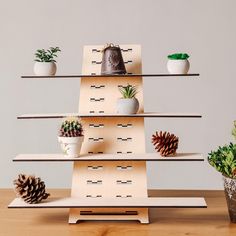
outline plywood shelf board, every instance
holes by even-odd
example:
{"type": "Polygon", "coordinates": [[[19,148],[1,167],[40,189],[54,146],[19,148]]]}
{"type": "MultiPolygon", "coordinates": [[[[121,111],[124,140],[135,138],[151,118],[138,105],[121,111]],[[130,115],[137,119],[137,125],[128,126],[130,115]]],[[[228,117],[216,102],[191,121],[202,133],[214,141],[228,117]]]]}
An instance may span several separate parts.
{"type": "Polygon", "coordinates": [[[99,75],[101,74],[93,75],[89,75],[84,74],[78,75],[64,75],[46,76],[42,76],[28,75],[24,75],[20,77],[22,78],[27,78],[50,79],[57,78],[66,79],[75,78],[73,79],[80,78],[108,78],[127,77],[166,77],[197,77],[201,74],[197,73],[181,74],[172,74],[164,73],[161,73],[157,74],[134,74],[116,75],[99,75]]]}
{"type": "Polygon", "coordinates": [[[130,117],[134,118],[138,117],[155,118],[199,118],[203,117],[199,114],[191,113],[150,113],[152,112],[148,113],[130,114],[129,115],[121,114],[107,114],[103,113],[99,114],[90,114],[70,113],[55,113],[35,114],[24,114],[17,117],[19,119],[40,119],[59,118],[64,118],[70,116],[78,117],[82,118],[97,117],[115,117],[113,118],[122,117],[130,117]]]}
{"type": "Polygon", "coordinates": [[[207,206],[206,202],[205,202],[204,198],[196,197],[153,197],[149,198],[134,198],[126,199],[104,198],[98,199],[76,198],[51,198],[41,203],[35,204],[31,204],[25,203],[21,198],[15,198],[8,206],[8,208],[126,208],[124,207],[133,208],[206,208],[207,206]]]}
{"type": "Polygon", "coordinates": [[[20,154],[16,156],[13,160],[18,162],[23,161],[204,161],[204,160],[203,156],[199,153],[179,153],[175,156],[171,157],[162,157],[157,153],[147,153],[143,154],[95,154],[81,155],[80,157],[76,158],[70,158],[66,157],[62,154],[20,154]]]}

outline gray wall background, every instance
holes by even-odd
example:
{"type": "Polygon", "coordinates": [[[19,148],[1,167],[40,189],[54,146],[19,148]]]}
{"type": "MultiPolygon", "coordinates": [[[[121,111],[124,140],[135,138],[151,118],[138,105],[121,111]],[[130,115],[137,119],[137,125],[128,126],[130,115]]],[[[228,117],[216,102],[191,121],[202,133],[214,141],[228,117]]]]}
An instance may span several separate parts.
{"type": "MultiPolygon", "coordinates": [[[[180,138],[180,144],[179,151],[188,151],[203,152],[205,159],[209,151],[232,140],[230,133],[233,120],[236,119],[234,102],[236,98],[235,88],[236,46],[236,13],[236,0],[135,0],[101,0],[97,1],[87,0],[42,0],[38,1],[34,0],[1,0],[0,13],[0,71],[1,141],[0,174],[0,187],[12,187],[12,180],[20,173],[31,173],[41,176],[45,181],[48,187],[70,187],[72,163],[13,163],[11,159],[18,153],[49,153],[60,152],[56,137],[59,124],[59,120],[39,120],[17,121],[16,116],[24,113],[69,112],[77,111],[77,107],[79,95],[79,80],[45,80],[19,79],[22,74],[32,74],[34,52],[39,48],[46,48],[52,46],[59,46],[62,50],[58,60],[58,74],[77,74],[81,72],[82,50],[85,44],[103,44],[107,42],[113,42],[119,44],[133,43],[142,45],[143,71],[147,73],[166,72],[166,57],[169,53],[178,52],[188,52],[191,56],[191,71],[201,73],[200,79],[182,78],[144,78],[144,85],[145,111],[188,112],[198,112],[203,114],[203,119],[146,119],[146,140],[147,152],[153,152],[154,148],[150,142],[151,134],[156,130],[168,130],[177,134],[180,138]]],[[[220,174],[216,173],[207,163],[176,163],[172,162],[164,163],[153,162],[148,164],[148,188],[177,189],[220,189],[222,186],[220,174]]]]}

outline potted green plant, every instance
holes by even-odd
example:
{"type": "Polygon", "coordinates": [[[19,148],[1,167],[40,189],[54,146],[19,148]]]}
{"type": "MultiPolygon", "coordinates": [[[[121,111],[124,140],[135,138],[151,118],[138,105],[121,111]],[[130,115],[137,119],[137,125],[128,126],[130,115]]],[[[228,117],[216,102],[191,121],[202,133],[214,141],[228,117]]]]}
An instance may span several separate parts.
{"type": "Polygon", "coordinates": [[[119,90],[122,95],[122,98],[119,98],[117,102],[117,113],[124,114],[136,114],[139,108],[139,102],[136,98],[137,90],[136,86],[134,86],[129,84],[126,86],[119,87],[119,90]]]}
{"type": "Polygon", "coordinates": [[[56,74],[56,71],[57,69],[55,57],[57,57],[57,53],[61,51],[59,47],[50,47],[50,48],[46,50],[44,49],[38,49],[35,54],[36,60],[35,58],[34,71],[35,75],[40,76],[52,76],[56,74]]]}
{"type": "MultiPolygon", "coordinates": [[[[231,144],[220,147],[215,151],[211,151],[208,155],[208,161],[210,165],[214,167],[217,171],[221,173],[223,177],[224,188],[225,190],[225,194],[227,202],[228,210],[231,222],[236,223],[236,144],[230,143],[231,144]]],[[[234,127],[233,133],[235,132],[235,128],[234,127]]]]}
{"type": "Polygon", "coordinates": [[[167,66],[168,72],[171,74],[187,74],[189,70],[190,66],[190,64],[188,60],[189,56],[188,54],[184,53],[177,53],[169,55],[168,54],[168,59],[167,66]]]}
{"type": "Polygon", "coordinates": [[[66,156],[72,158],[80,156],[80,152],[83,140],[84,140],[83,129],[82,125],[78,118],[72,117],[67,117],[62,123],[59,132],[58,140],[61,145],[61,147],[66,156]]]}

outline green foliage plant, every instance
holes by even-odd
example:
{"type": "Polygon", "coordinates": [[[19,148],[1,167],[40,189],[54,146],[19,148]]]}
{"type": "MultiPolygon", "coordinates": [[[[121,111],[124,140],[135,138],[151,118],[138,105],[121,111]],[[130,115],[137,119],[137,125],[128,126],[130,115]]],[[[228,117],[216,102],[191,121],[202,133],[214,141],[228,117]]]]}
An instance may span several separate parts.
{"type": "Polygon", "coordinates": [[[136,94],[138,93],[137,88],[137,87],[129,84],[126,86],[119,87],[119,90],[122,95],[122,96],[124,99],[128,99],[135,98],[136,94]]]}
{"type": "Polygon", "coordinates": [[[50,47],[50,48],[46,50],[44,49],[38,49],[35,54],[36,59],[35,60],[35,61],[40,62],[56,62],[55,57],[57,57],[57,53],[61,51],[59,47],[50,47]]]}
{"type": "Polygon", "coordinates": [[[219,172],[223,175],[227,177],[236,179],[236,144],[231,143],[228,145],[226,145],[222,147],[220,147],[215,151],[211,151],[208,155],[208,161],[211,166],[212,166],[219,172]]]}

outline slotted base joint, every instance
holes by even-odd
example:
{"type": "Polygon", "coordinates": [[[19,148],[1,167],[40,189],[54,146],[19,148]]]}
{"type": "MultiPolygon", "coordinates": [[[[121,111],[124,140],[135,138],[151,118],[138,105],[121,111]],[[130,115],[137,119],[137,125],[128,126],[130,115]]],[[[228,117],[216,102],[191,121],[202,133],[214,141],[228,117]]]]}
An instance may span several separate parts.
{"type": "Polygon", "coordinates": [[[123,220],[121,221],[128,220],[139,221],[140,223],[147,224],[149,223],[148,210],[148,208],[136,209],[126,209],[122,208],[122,209],[113,208],[109,208],[103,209],[105,208],[87,209],[82,209],[72,208],[74,209],[70,209],[69,224],[75,224],[85,220],[116,220],[114,221],[123,220]]]}

